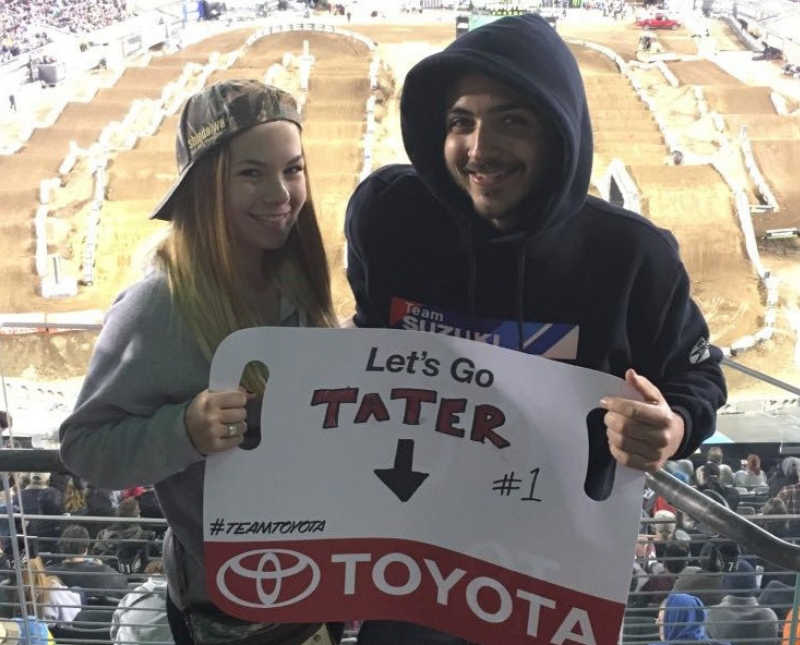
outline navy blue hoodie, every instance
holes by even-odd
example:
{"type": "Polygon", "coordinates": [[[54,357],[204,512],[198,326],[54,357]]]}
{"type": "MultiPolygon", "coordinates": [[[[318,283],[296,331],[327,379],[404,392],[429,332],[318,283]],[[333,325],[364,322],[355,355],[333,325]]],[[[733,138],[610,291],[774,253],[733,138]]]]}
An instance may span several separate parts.
{"type": "Polygon", "coordinates": [[[714,431],[716,411],[726,400],[720,350],[707,344],[708,327],[690,295],[690,284],[673,236],[640,216],[588,195],[593,152],[591,124],[582,81],[574,56],[552,27],[536,15],[506,17],[462,36],[441,52],[419,62],[406,77],[401,102],[403,140],[412,165],[389,165],[374,172],[359,185],[347,207],[348,277],[356,298],[355,324],[366,327],[388,327],[393,299],[398,298],[479,318],[512,321],[518,332],[517,346],[522,350],[524,322],[557,323],[578,329],[577,351],[562,360],[622,377],[632,367],[655,383],[685,423],[686,435],[676,457],[688,455],[714,431]],[[486,74],[524,95],[552,129],[548,189],[533,191],[517,206],[523,214],[523,229],[512,234],[498,232],[475,213],[468,195],[453,182],[443,160],[448,86],[466,72],[486,74]]]}

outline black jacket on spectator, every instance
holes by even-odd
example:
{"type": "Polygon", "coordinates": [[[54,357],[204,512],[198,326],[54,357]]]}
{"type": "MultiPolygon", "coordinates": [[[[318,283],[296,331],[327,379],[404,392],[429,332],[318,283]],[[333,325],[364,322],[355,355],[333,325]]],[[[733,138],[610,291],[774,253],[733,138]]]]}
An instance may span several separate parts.
{"type": "Polygon", "coordinates": [[[29,514],[40,514],[40,498],[46,489],[45,487],[29,486],[21,491],[20,496],[21,503],[24,513],[29,514]]]}
{"type": "Polygon", "coordinates": [[[127,593],[127,577],[108,565],[96,560],[89,559],[63,561],[51,567],[51,572],[59,576],[66,586],[87,590],[90,595],[100,595],[120,598],[127,593]],[[89,591],[93,589],[100,589],[96,592],[89,591]]]}

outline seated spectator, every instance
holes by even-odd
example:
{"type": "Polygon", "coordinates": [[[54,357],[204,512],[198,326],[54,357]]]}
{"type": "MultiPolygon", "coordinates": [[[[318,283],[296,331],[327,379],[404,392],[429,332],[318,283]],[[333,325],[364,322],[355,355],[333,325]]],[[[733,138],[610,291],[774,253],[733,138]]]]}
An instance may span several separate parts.
{"type": "MultiPolygon", "coordinates": [[[[795,572],[778,566],[766,560],[760,559],[756,562],[762,566],[764,571],[761,582],[762,589],[774,581],[794,587],[796,574],[795,572]]],[[[792,531],[787,520],[774,519],[756,523],[777,537],[785,539],[792,537],[792,531]]],[[[787,515],[786,505],[778,498],[773,498],[765,503],[761,510],[761,515],[787,515]]]]}
{"type": "Polygon", "coordinates": [[[666,544],[673,539],[677,526],[675,513],[668,510],[660,510],[655,513],[653,517],[654,521],[651,526],[654,535],[656,555],[659,559],[663,557],[663,551],[666,544]]]}
{"type": "Polygon", "coordinates": [[[707,626],[708,633],[713,637],[722,640],[737,640],[737,642],[752,642],[765,644],[778,643],[780,630],[780,626],[777,615],[772,609],[760,606],[756,597],[758,590],[753,566],[745,559],[739,558],[735,569],[723,577],[723,588],[728,592],[720,603],[708,609],[707,626]]]}
{"type": "Polygon", "coordinates": [[[137,498],[140,506],[141,516],[145,518],[163,518],[164,516],[159,502],[152,486],[148,486],[142,494],[137,498]]]}
{"type": "Polygon", "coordinates": [[[49,486],[61,492],[63,498],[66,491],[67,484],[72,475],[66,472],[54,472],[50,474],[49,486]]]}
{"type": "Polygon", "coordinates": [[[144,644],[151,643],[174,643],[167,616],[166,601],[167,585],[164,577],[161,560],[153,560],[146,566],[145,573],[149,576],[145,582],[123,597],[113,615],[111,630],[111,638],[116,645],[124,645],[128,643],[144,644]]]}
{"type": "Polygon", "coordinates": [[[39,502],[39,498],[46,488],[46,484],[42,475],[38,473],[34,473],[30,479],[30,484],[25,487],[23,479],[23,488],[19,495],[22,512],[29,515],[41,514],[39,502]]]}
{"type": "Polygon", "coordinates": [[[644,571],[649,571],[652,563],[656,561],[656,557],[655,548],[652,536],[644,534],[640,534],[637,538],[635,554],[635,562],[639,564],[644,571]]]}
{"type": "Polygon", "coordinates": [[[649,605],[659,605],[673,589],[677,576],[686,567],[689,553],[688,543],[673,540],[665,544],[663,555],[651,571],[651,575],[640,591],[648,596],[647,600],[649,605]]]}
{"type": "MultiPolygon", "coordinates": [[[[788,538],[792,536],[790,527],[787,519],[772,519],[758,522],[758,525],[777,537],[784,538],[788,538]]],[[[761,516],[780,515],[789,515],[788,510],[785,503],[779,498],[773,498],[765,502],[761,509],[761,516]]]]}
{"type": "Polygon", "coordinates": [[[59,575],[66,585],[70,587],[77,587],[93,595],[108,597],[121,597],[127,589],[127,577],[118,571],[97,559],[88,557],[90,537],[86,528],[78,525],[70,525],[65,528],[59,541],[59,551],[66,557],[51,570],[59,575]]]}
{"type": "Polygon", "coordinates": [[[684,642],[697,642],[709,645],[730,645],[730,643],[717,641],[710,638],[705,624],[706,616],[706,611],[701,600],[695,596],[687,594],[679,594],[673,593],[668,596],[660,608],[657,621],[661,643],[684,642]]]}
{"type": "Polygon", "coordinates": [[[723,460],[723,452],[721,446],[713,446],[708,449],[706,459],[706,463],[698,468],[696,472],[696,478],[698,485],[703,485],[707,476],[707,472],[709,464],[715,465],[718,479],[723,486],[729,486],[733,485],[733,473],[730,467],[723,460]]]}
{"type": "Polygon", "coordinates": [[[758,598],[759,604],[763,607],[769,607],[774,611],[778,617],[779,621],[784,621],[793,604],[794,592],[793,586],[787,585],[775,580],[771,580],[767,585],[763,586],[758,598]]]}
{"type": "MultiPolygon", "coordinates": [[[[147,564],[149,551],[148,547],[154,539],[154,532],[145,530],[139,523],[131,523],[117,522],[99,532],[95,543],[92,548],[93,554],[101,556],[115,556],[120,566],[120,570],[126,573],[141,573],[147,564]]],[[[119,506],[118,513],[120,518],[140,518],[140,509],[136,498],[131,496],[123,499],[119,506]]]]}
{"type": "MultiPolygon", "coordinates": [[[[791,637],[791,630],[794,614],[794,609],[792,608],[788,612],[784,621],[782,632],[782,645],[791,645],[792,640],[791,637]]],[[[800,643],[800,616],[797,622],[795,634],[795,643],[800,643]]]]}
{"type": "Polygon", "coordinates": [[[70,477],[67,481],[64,496],[64,511],[70,515],[81,514],[85,514],[87,510],[85,491],[79,479],[75,477],[70,477]]]}
{"type": "Polygon", "coordinates": [[[697,565],[701,550],[704,544],[706,544],[714,533],[690,516],[682,511],[678,511],[677,516],[677,521],[678,529],[675,534],[685,535],[688,539],[690,552],[690,558],[689,565],[697,565]]]}
{"type": "Polygon", "coordinates": [[[796,515],[800,514],[800,470],[797,463],[793,462],[790,467],[789,473],[787,477],[787,484],[781,488],[775,497],[783,501],[786,506],[787,512],[792,515],[796,515]]]}
{"type": "Polygon", "coordinates": [[[767,486],[767,480],[766,474],[761,468],[761,461],[759,456],[755,454],[750,454],[747,458],[745,468],[734,473],[734,485],[741,487],[751,489],[757,486],[767,486]]]}
{"type": "Polygon", "coordinates": [[[628,606],[631,608],[642,608],[647,606],[648,597],[640,593],[641,589],[646,583],[649,578],[648,573],[642,568],[640,564],[635,561],[633,563],[632,574],[629,586],[628,606]]]}
{"type": "MultiPolygon", "coordinates": [[[[667,510],[677,514],[677,509],[673,506],[662,496],[655,496],[649,511],[653,515],[661,510],[667,510]]],[[[667,464],[672,464],[668,470],[675,478],[684,483],[689,484],[690,480],[688,475],[678,468],[677,462],[667,462],[667,464]]]]}
{"type": "MultiPolygon", "coordinates": [[[[31,538],[36,537],[39,552],[49,554],[57,551],[57,542],[65,525],[62,521],[54,519],[43,519],[37,518],[30,521],[27,528],[27,533],[31,538]]],[[[39,499],[40,510],[42,515],[53,516],[63,516],[63,509],[61,493],[56,488],[46,488],[39,499]]]]}
{"type": "Polygon", "coordinates": [[[27,565],[22,567],[22,575],[25,588],[26,600],[30,605],[26,615],[34,616],[34,602],[41,620],[58,623],[67,623],[73,620],[81,608],[81,596],[78,591],[69,589],[58,577],[47,572],[41,558],[37,556],[28,558],[27,565]]]}
{"type": "Polygon", "coordinates": [[[129,14],[124,0],[59,0],[55,2],[48,0],[4,0],[0,5],[0,62],[5,62],[23,53],[40,48],[51,41],[47,34],[41,30],[37,30],[39,25],[49,25],[61,30],[78,34],[94,31],[123,19],[129,14]]]}
{"type": "Polygon", "coordinates": [[[724,500],[724,505],[728,506],[731,510],[735,511],[738,506],[740,496],[738,491],[731,485],[724,485],[721,480],[720,473],[720,466],[713,462],[708,462],[704,467],[704,472],[702,478],[702,482],[697,485],[699,490],[716,501],[724,500]]]}
{"type": "Polygon", "coordinates": [[[790,480],[792,476],[792,472],[796,471],[800,472],[800,459],[796,457],[786,457],[776,466],[768,477],[769,495],[771,498],[776,496],[783,487],[792,483],[790,480]]]}
{"type": "Polygon", "coordinates": [[[3,645],[20,645],[30,643],[30,645],[54,645],[55,642],[45,623],[32,617],[28,617],[24,619],[20,618],[0,620],[0,642],[3,645]]]}
{"type": "MultiPolygon", "coordinates": [[[[86,510],[84,514],[89,517],[114,517],[116,513],[113,506],[110,492],[104,489],[96,488],[90,485],[86,491],[86,510]]],[[[91,537],[95,538],[100,531],[108,527],[112,523],[92,522],[87,524],[87,529],[91,537]]]]}
{"type": "Polygon", "coordinates": [[[706,606],[717,604],[722,600],[723,594],[721,590],[723,583],[722,572],[725,571],[729,556],[726,549],[722,551],[718,543],[708,542],[702,546],[699,558],[700,566],[686,566],[680,573],[673,587],[673,591],[686,593],[698,596],[706,606]]]}

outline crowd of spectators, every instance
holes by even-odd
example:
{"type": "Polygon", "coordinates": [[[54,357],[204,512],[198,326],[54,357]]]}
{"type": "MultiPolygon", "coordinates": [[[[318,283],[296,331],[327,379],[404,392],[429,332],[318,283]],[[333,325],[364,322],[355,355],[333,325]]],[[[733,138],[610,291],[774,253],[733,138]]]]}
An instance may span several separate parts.
{"type": "MultiPolygon", "coordinates": [[[[651,643],[677,640],[709,643],[788,644],[796,574],[745,552],[740,547],[672,506],[663,498],[653,495],[644,498],[642,528],[636,549],[622,643],[651,643]]],[[[687,459],[668,463],[667,468],[675,477],[699,490],[712,499],[755,522],[778,537],[793,542],[800,536],[800,520],[785,516],[800,514],[800,458],[790,457],[777,461],[765,470],[758,455],[750,454],[743,460],[727,464],[721,447],[713,446],[696,462],[687,459]]]]}
{"type": "Polygon", "coordinates": [[[15,634],[28,630],[60,639],[102,639],[145,643],[149,640],[171,641],[166,615],[165,588],[161,574],[161,539],[164,525],[139,522],[137,518],[164,517],[151,487],[136,487],[120,491],[110,491],[87,486],[79,479],[67,474],[55,473],[48,478],[39,474],[17,477],[20,487],[12,486],[10,500],[4,492],[0,498],[0,512],[6,511],[9,504],[26,519],[17,521],[16,562],[14,549],[6,522],[0,522],[0,631],[15,634]],[[21,565],[26,607],[21,609],[17,590],[17,564],[21,565]]]}
{"type": "MultiPolygon", "coordinates": [[[[28,606],[22,612],[16,592],[14,552],[6,522],[0,522],[0,617],[2,630],[49,630],[57,638],[90,638],[80,625],[96,623],[109,641],[169,641],[160,549],[162,527],[136,521],[141,517],[162,517],[153,489],[141,486],[116,492],[95,488],[68,474],[54,473],[48,479],[42,475],[18,476],[19,488],[13,487],[10,500],[0,490],[0,513],[10,505],[30,518],[15,527],[18,535],[24,531],[28,539],[17,539],[28,606]]],[[[622,639],[623,645],[681,641],[713,644],[788,645],[793,616],[791,612],[796,573],[742,551],[741,546],[724,538],[654,494],[643,498],[642,530],[637,543],[622,639]]],[[[800,536],[800,458],[787,457],[764,469],[758,454],[730,465],[720,447],[714,445],[696,462],[687,459],[667,463],[669,473],[734,511],[747,516],[778,537],[791,541],[800,536]]]]}
{"type": "Polygon", "coordinates": [[[74,34],[83,34],[108,26],[127,17],[129,12],[125,0],[7,0],[0,3],[0,63],[6,62],[14,57],[47,44],[50,40],[43,28],[50,27],[74,34]]]}

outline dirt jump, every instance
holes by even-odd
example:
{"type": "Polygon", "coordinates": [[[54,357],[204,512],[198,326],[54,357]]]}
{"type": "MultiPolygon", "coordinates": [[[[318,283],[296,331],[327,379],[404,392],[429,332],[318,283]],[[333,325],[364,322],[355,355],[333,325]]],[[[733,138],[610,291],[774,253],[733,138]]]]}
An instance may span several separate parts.
{"type": "Polygon", "coordinates": [[[633,166],[631,172],[643,196],[643,213],[657,225],[669,229],[679,241],[683,261],[691,278],[693,296],[703,311],[711,331],[711,341],[716,344],[727,345],[758,328],[764,310],[758,288],[758,279],[744,253],[744,239],[737,220],[728,186],[711,166],[633,166]]]}
{"type": "MultiPolygon", "coordinates": [[[[242,29],[210,38],[172,55],[155,57],[147,68],[129,68],[112,88],[102,91],[88,104],[71,104],[52,128],[35,133],[28,145],[12,157],[0,158],[6,181],[0,193],[8,211],[0,230],[4,245],[0,311],[66,311],[93,308],[105,310],[117,292],[140,276],[142,262],[165,225],[146,218],[175,176],[174,138],[177,116],[167,117],[153,136],[140,139],[134,149],[117,154],[110,161],[98,243],[95,282],[73,298],[48,301],[34,294],[32,218],[39,181],[55,175],[71,139],[91,144],[109,120],[121,118],[135,98],[158,98],[165,84],[178,78],[186,62],[206,63],[211,51],[229,52],[242,46],[251,29],[242,29]]],[[[675,234],[692,280],[693,294],[709,321],[713,342],[724,345],[757,330],[763,322],[764,306],[755,274],[747,261],[728,186],[711,166],[671,166],[668,150],[653,117],[609,58],[586,47],[571,47],[582,70],[591,114],[595,144],[593,180],[597,180],[614,157],[623,160],[641,191],[643,214],[675,234]]],[[[352,313],[352,297],[344,275],[343,221],[346,203],[356,185],[361,168],[366,100],[369,96],[368,70],[371,54],[365,45],[343,35],[318,32],[289,32],[268,36],[254,43],[230,69],[213,73],[206,82],[239,76],[260,77],[288,51],[298,56],[306,39],[314,59],[304,114],[304,144],[312,182],[311,189],[329,257],[336,311],[342,318],[352,313]]],[[[703,84],[710,108],[724,112],[729,129],[748,124],[756,157],[784,212],[796,214],[800,198],[790,175],[800,161],[796,122],[775,114],[764,88],[749,88],[708,61],[670,62],[671,69],[684,84],[703,84]],[[768,119],[756,126],[754,117],[768,119]]],[[[378,43],[378,54],[394,73],[395,92],[388,82],[382,94],[373,156],[376,166],[405,160],[399,128],[398,96],[405,73],[420,57],[442,48],[454,38],[453,24],[388,25],[347,25],[378,43]]],[[[44,379],[77,376],[84,372],[94,334],[80,334],[1,339],[5,374],[27,373],[44,379]]],[[[60,224],[52,231],[56,246],[76,274],[80,267],[87,206],[94,186],[86,167],[78,165],[53,204],[60,224]]],[[[601,28],[566,22],[561,35],[607,45],[627,59],[635,58],[640,30],[630,24],[614,23],[601,28]]],[[[682,28],[663,38],[665,50],[693,54],[694,41],[682,28]]],[[[785,335],[759,353],[779,348],[784,356],[789,337],[785,335]]]]}

